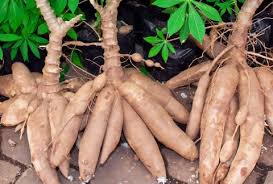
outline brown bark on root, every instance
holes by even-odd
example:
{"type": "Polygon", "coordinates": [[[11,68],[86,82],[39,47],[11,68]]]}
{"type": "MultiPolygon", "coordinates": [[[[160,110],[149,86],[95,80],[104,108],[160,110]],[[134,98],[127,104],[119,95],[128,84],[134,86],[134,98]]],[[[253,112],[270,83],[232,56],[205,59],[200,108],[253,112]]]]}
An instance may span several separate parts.
{"type": "Polygon", "coordinates": [[[114,100],[113,89],[112,87],[108,86],[101,91],[97,98],[93,113],[89,120],[80,143],[79,154],[79,160],[80,180],[86,183],[91,179],[95,171],[99,157],[101,148],[103,143],[103,141],[107,128],[108,121],[111,113],[112,108],[112,104],[114,100]]]}
{"type": "Polygon", "coordinates": [[[201,122],[203,128],[201,138],[200,157],[199,166],[200,178],[200,182],[209,184],[212,183],[214,173],[216,169],[219,162],[220,151],[223,137],[225,124],[227,117],[228,108],[231,100],[235,93],[239,78],[239,74],[235,65],[227,65],[219,69],[213,78],[211,84],[207,97],[205,105],[201,122]],[[224,80],[225,84],[224,86],[222,82],[224,80]]]}
{"type": "Polygon", "coordinates": [[[163,177],[167,178],[166,177],[166,172],[164,162],[157,144],[153,136],[145,125],[143,121],[128,103],[124,100],[123,99],[124,115],[124,132],[126,139],[128,142],[130,146],[136,153],[138,157],[144,164],[147,169],[151,172],[153,176],[158,178],[163,177]]]}
{"type": "Polygon", "coordinates": [[[177,75],[167,81],[165,85],[170,89],[174,89],[180,87],[188,85],[197,81],[201,78],[202,75],[206,73],[206,72],[209,68],[211,63],[210,61],[205,61],[207,62],[202,62],[202,63],[189,68],[189,69],[183,71],[177,75]]]}
{"type": "Polygon", "coordinates": [[[261,91],[260,85],[258,80],[253,70],[249,68],[248,74],[249,72],[250,88],[250,94],[251,98],[249,100],[248,113],[246,121],[240,127],[240,142],[238,150],[234,159],[232,162],[229,172],[227,176],[223,182],[223,184],[240,184],[244,182],[246,178],[251,172],[253,170],[256,163],[259,157],[264,133],[264,97],[261,91]]]}
{"type": "Polygon", "coordinates": [[[273,131],[273,92],[272,94],[273,88],[273,75],[272,71],[267,68],[261,67],[256,70],[255,70],[265,97],[265,109],[266,121],[272,133],[273,131]]]}

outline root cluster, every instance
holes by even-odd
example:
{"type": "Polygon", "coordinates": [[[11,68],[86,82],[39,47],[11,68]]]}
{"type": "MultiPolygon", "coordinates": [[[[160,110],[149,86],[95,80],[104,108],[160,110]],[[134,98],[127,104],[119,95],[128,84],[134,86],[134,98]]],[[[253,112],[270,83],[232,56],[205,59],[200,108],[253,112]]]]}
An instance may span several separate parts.
{"type": "MultiPolygon", "coordinates": [[[[265,67],[250,68],[247,64],[245,50],[248,31],[252,16],[263,0],[247,0],[242,8],[237,20],[233,25],[233,31],[229,38],[228,46],[214,41],[212,47],[207,35],[200,47],[208,52],[211,57],[215,57],[213,62],[208,61],[184,71],[163,85],[154,81],[132,69],[124,70],[121,67],[116,25],[117,17],[117,9],[121,0],[109,0],[104,7],[93,0],[89,1],[100,14],[102,19],[102,43],[97,44],[103,47],[105,61],[102,74],[85,83],[75,80],[70,80],[63,84],[59,84],[60,63],[62,40],[68,30],[79,20],[80,16],[66,22],[55,16],[47,0],[35,0],[51,31],[43,75],[30,72],[22,63],[15,63],[12,67],[12,74],[1,77],[0,94],[11,98],[0,104],[1,123],[6,126],[21,126],[22,134],[26,125],[32,162],[37,173],[44,184],[60,184],[56,171],[57,166],[65,177],[69,177],[69,155],[80,131],[84,131],[79,147],[79,160],[80,180],[85,183],[89,182],[94,175],[97,165],[105,163],[118,144],[123,131],[130,146],[152,175],[161,183],[166,183],[166,171],[163,159],[156,141],[157,140],[183,157],[189,160],[199,159],[200,184],[207,184],[221,183],[226,184],[241,184],[252,171],[259,157],[264,133],[264,114],[269,127],[273,131],[273,76],[272,71],[265,67]],[[170,89],[189,84],[199,80],[193,103],[191,114],[173,97],[170,89]],[[194,142],[201,135],[200,155],[194,142]],[[186,134],[175,123],[187,124],[186,134]]],[[[139,54],[129,56],[135,61],[148,63],[139,54]]],[[[157,65],[161,68],[157,63],[152,63],[151,67],[157,65]]]]}

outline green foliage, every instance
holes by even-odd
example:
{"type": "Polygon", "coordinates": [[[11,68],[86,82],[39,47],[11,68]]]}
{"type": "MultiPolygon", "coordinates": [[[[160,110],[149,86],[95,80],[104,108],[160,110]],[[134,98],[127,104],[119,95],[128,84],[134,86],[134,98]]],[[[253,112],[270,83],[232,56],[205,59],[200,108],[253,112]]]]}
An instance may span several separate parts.
{"type": "Polygon", "coordinates": [[[165,35],[166,35],[166,29],[164,29],[160,30],[156,29],[157,34],[158,35],[154,36],[145,37],[144,40],[149,43],[153,46],[150,50],[149,52],[149,56],[147,57],[153,57],[160,53],[161,50],[161,55],[164,61],[167,62],[169,55],[170,51],[171,53],[175,53],[175,50],[173,46],[169,40],[168,41],[165,35]]]}
{"type": "Polygon", "coordinates": [[[221,17],[218,12],[215,8],[207,4],[194,0],[171,0],[173,1],[165,0],[157,0],[152,4],[159,7],[164,8],[168,8],[168,13],[170,13],[170,18],[168,19],[167,26],[167,30],[168,36],[172,36],[176,33],[180,31],[183,32],[182,28],[187,28],[185,24],[188,24],[189,32],[192,36],[200,42],[202,42],[205,32],[205,19],[207,19],[218,22],[222,21],[221,17]]]}
{"type": "Polygon", "coordinates": [[[213,7],[205,3],[194,0],[155,0],[152,4],[161,8],[165,8],[163,12],[170,14],[167,24],[166,36],[161,37],[158,33],[156,37],[146,37],[144,40],[153,45],[149,53],[149,57],[153,57],[157,55],[161,51],[162,58],[166,62],[168,58],[170,52],[175,54],[175,50],[170,42],[168,38],[178,33],[181,44],[185,42],[191,34],[197,41],[202,42],[205,34],[205,20],[210,20],[218,22],[222,21],[221,17],[217,10],[213,7]]]}
{"type": "MultiPolygon", "coordinates": [[[[13,61],[16,56],[19,50],[24,61],[29,61],[29,52],[31,52],[38,58],[40,58],[39,46],[44,45],[48,43],[47,36],[49,32],[48,28],[39,10],[36,6],[35,0],[1,0],[0,7],[0,46],[0,60],[3,59],[3,49],[9,49],[11,50],[10,54],[13,61]]],[[[78,6],[79,4],[79,0],[50,0],[51,5],[55,12],[57,16],[61,16],[65,20],[69,20],[74,17],[78,14],[82,13],[78,6]]],[[[74,29],[68,31],[68,35],[71,39],[75,40],[77,39],[77,35],[74,29]]]]}
{"type": "Polygon", "coordinates": [[[220,15],[225,15],[223,14],[228,13],[230,15],[231,15],[235,12],[236,15],[239,11],[238,3],[244,3],[245,0],[207,0],[207,2],[212,3],[214,3],[214,7],[215,6],[219,9],[220,15]]]}

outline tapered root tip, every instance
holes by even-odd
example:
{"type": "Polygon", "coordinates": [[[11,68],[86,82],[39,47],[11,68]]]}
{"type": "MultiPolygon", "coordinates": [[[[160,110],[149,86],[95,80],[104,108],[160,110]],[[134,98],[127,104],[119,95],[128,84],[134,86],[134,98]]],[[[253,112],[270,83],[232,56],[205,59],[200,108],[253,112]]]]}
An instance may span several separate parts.
{"type": "Polygon", "coordinates": [[[167,182],[167,178],[163,176],[164,177],[158,177],[157,179],[157,183],[160,184],[165,184],[167,182]]]}

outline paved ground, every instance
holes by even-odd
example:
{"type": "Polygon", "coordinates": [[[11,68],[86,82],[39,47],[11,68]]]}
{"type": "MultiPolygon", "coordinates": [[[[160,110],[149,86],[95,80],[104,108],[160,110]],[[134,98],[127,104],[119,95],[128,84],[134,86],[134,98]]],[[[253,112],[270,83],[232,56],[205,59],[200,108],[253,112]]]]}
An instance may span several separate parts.
{"type": "MultiPolygon", "coordinates": [[[[26,135],[23,138],[20,142],[18,133],[14,133],[14,128],[6,128],[0,127],[0,141],[1,145],[0,150],[0,184],[42,184],[37,177],[30,162],[30,157],[26,135]]],[[[94,180],[92,180],[92,184],[155,184],[156,182],[144,167],[125,142],[122,142],[104,166],[98,166],[94,180]]],[[[168,172],[169,184],[198,184],[198,177],[197,166],[198,162],[190,162],[180,157],[172,151],[163,147],[162,146],[161,151],[166,162],[167,170],[168,172]]],[[[248,184],[273,184],[273,138],[269,134],[265,134],[264,143],[261,156],[254,170],[245,183],[248,184]]],[[[76,147],[72,150],[71,159],[71,174],[75,179],[71,182],[60,175],[60,178],[63,184],[77,184],[81,183],[77,179],[79,174],[78,172],[77,157],[78,151],[76,147]]],[[[189,95],[190,94],[183,94],[182,97],[189,95]]]]}

